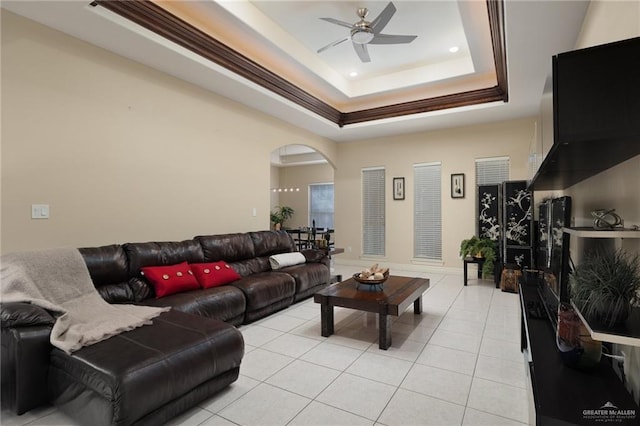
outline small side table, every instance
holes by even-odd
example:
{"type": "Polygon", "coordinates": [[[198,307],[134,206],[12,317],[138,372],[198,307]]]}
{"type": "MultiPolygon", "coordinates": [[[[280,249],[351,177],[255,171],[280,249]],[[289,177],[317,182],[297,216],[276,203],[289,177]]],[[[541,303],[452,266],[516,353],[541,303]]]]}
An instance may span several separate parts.
{"type": "MultiPolygon", "coordinates": [[[[483,258],[466,257],[463,259],[464,263],[464,286],[467,286],[468,276],[468,264],[472,263],[478,265],[478,271],[477,273],[478,279],[482,279],[482,269],[485,259],[483,258]]],[[[498,262],[495,262],[494,275],[494,281],[496,285],[496,288],[499,288],[499,279],[497,275],[498,266],[498,262]]]]}

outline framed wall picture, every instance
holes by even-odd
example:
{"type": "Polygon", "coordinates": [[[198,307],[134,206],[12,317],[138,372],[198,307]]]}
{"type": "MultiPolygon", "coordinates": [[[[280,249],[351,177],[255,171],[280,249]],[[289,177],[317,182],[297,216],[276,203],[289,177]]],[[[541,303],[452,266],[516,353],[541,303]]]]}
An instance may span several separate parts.
{"type": "Polygon", "coordinates": [[[465,176],[462,172],[458,174],[451,174],[451,198],[465,198],[465,176]]]}
{"type": "Polygon", "coordinates": [[[405,198],[405,181],[404,177],[397,177],[393,178],[393,199],[396,200],[404,200],[405,198]]]}

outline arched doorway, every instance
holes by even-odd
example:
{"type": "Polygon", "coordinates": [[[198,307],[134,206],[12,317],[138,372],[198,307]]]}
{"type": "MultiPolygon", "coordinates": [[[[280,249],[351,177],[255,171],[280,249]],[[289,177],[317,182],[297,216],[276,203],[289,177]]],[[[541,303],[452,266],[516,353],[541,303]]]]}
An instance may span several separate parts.
{"type": "Polygon", "coordinates": [[[282,225],[287,228],[295,228],[311,226],[314,220],[317,227],[323,227],[333,228],[333,194],[334,168],[321,153],[310,147],[303,145],[287,145],[278,148],[271,153],[271,182],[270,189],[271,193],[270,206],[272,211],[279,206],[288,206],[294,210],[293,216],[282,225]]]}

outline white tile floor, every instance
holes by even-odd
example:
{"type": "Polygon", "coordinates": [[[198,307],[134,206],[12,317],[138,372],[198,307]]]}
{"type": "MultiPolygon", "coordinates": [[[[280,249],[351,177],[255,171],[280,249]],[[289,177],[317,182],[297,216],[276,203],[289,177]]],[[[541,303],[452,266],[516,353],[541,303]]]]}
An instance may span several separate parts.
{"type": "MultiPolygon", "coordinates": [[[[470,280],[467,287],[462,286],[462,276],[395,271],[394,274],[430,278],[432,287],[423,295],[423,315],[415,316],[411,308],[392,323],[392,347],[386,351],[378,350],[376,315],[335,307],[335,334],[328,338],[320,337],[320,307],[309,299],[255,323],[241,327],[246,346],[239,379],[225,390],[167,424],[174,425],[498,425],[520,425],[528,423],[528,403],[524,362],[519,349],[518,296],[494,288],[493,282],[470,280]]],[[[75,425],[73,421],[53,407],[45,407],[19,416],[3,411],[0,421],[4,425],[75,425]]],[[[345,276],[353,274],[359,268],[339,265],[335,268],[345,276]]]]}

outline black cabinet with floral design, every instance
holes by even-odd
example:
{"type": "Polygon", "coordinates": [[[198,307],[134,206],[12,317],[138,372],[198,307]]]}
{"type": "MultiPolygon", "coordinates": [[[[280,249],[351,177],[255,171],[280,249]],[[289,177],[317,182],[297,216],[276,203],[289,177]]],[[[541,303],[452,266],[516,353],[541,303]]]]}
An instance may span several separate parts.
{"type": "Polygon", "coordinates": [[[503,215],[502,219],[503,227],[503,258],[505,264],[515,264],[522,268],[533,268],[533,231],[532,208],[532,193],[527,190],[527,181],[508,181],[503,183],[502,188],[503,215]]]}
{"type": "Polygon", "coordinates": [[[478,203],[478,213],[477,234],[479,238],[487,238],[500,243],[502,235],[501,206],[502,208],[501,197],[501,184],[493,184],[491,185],[479,185],[477,197],[478,203]]]}

